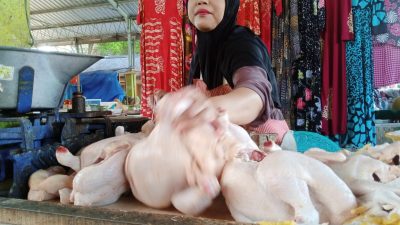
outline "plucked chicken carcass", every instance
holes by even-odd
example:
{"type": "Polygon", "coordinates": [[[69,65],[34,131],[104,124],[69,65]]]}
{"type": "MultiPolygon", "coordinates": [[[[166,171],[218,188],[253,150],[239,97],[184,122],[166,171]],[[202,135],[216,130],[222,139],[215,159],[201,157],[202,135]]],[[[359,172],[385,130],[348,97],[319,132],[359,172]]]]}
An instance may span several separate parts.
{"type": "Polygon", "coordinates": [[[368,145],[366,146],[363,149],[359,150],[365,154],[369,155],[374,158],[384,162],[388,164],[399,165],[400,165],[400,142],[396,142],[392,143],[386,143],[372,147],[368,145]]]}
{"type": "Polygon", "coordinates": [[[159,208],[168,207],[171,203],[180,211],[187,214],[198,214],[210,205],[214,197],[219,193],[220,185],[217,178],[222,174],[221,184],[223,193],[233,217],[238,221],[251,222],[266,220],[286,220],[295,219],[306,224],[319,223],[319,211],[328,218],[334,224],[339,224],[349,217],[351,209],[356,207],[355,197],[345,184],[325,165],[311,158],[292,152],[277,151],[266,156],[260,151],[244,129],[229,122],[226,116],[221,110],[216,120],[209,124],[201,124],[187,132],[181,133],[174,129],[173,124],[174,119],[178,118],[193,102],[193,97],[200,95],[196,89],[186,88],[180,91],[165,96],[159,103],[157,107],[157,120],[156,125],[150,136],[134,146],[127,157],[125,170],[134,196],[140,201],[149,206],[159,208]]]}
{"type": "Polygon", "coordinates": [[[387,189],[399,194],[400,194],[400,190],[393,189],[390,185],[385,185],[397,179],[400,175],[400,167],[393,165],[389,165],[379,160],[373,158],[367,155],[357,154],[352,155],[347,151],[336,152],[334,153],[325,151],[321,149],[313,148],[303,153],[306,155],[318,159],[326,164],[333,169],[336,174],[343,179],[352,190],[355,195],[362,195],[378,189],[387,189]]]}
{"type": "Polygon", "coordinates": [[[128,148],[129,144],[124,145],[126,146],[120,146],[113,151],[105,155],[104,159],[100,162],[84,168],[77,173],[73,181],[73,188],[71,193],[70,200],[76,205],[86,206],[97,205],[107,205],[116,202],[122,194],[129,190],[129,187],[125,175],[123,167],[127,154],[130,148],[128,148]]]}
{"type": "Polygon", "coordinates": [[[350,211],[356,207],[356,200],[353,194],[346,184],[325,165],[316,160],[298,153],[289,151],[271,151],[259,162],[251,158],[241,156],[232,158],[225,166],[221,180],[222,192],[233,217],[238,221],[245,222],[294,220],[299,224],[318,224],[324,222],[329,222],[329,224],[341,224],[351,217],[350,211]]]}
{"type": "Polygon", "coordinates": [[[361,205],[362,205],[369,209],[369,214],[379,216],[384,215],[391,211],[396,212],[400,212],[400,168],[395,165],[390,165],[382,161],[360,153],[351,154],[347,151],[336,152],[336,153],[327,152],[320,149],[314,148],[305,152],[306,155],[320,160],[332,168],[335,173],[346,183],[357,197],[361,205]]]}
{"type": "MultiPolygon", "coordinates": [[[[127,134],[121,135],[104,139],[97,142],[91,144],[82,149],[76,156],[72,155],[69,151],[65,151],[64,148],[60,148],[60,150],[56,152],[56,157],[58,162],[63,165],[69,167],[75,171],[78,171],[84,168],[97,163],[105,159],[105,155],[114,153],[120,149],[125,148],[129,149],[139,140],[146,136],[142,133],[129,133],[127,134]]],[[[124,132],[117,129],[118,133],[124,132]]]]}
{"type": "Polygon", "coordinates": [[[39,201],[44,201],[54,199],[59,197],[59,190],[67,187],[72,188],[72,178],[64,173],[66,172],[63,167],[58,166],[54,166],[49,168],[45,170],[39,170],[34,173],[30,176],[28,184],[30,189],[28,193],[28,200],[39,201]]]}
{"type": "Polygon", "coordinates": [[[159,101],[156,107],[156,123],[154,128],[148,137],[135,145],[129,153],[126,161],[125,170],[128,179],[133,193],[138,200],[151,207],[158,208],[165,208],[172,204],[179,210],[184,213],[194,215],[200,213],[212,203],[212,199],[218,195],[220,187],[216,176],[220,174],[223,164],[223,150],[220,139],[216,133],[213,124],[203,124],[183,134],[173,128],[173,121],[181,115],[192,103],[198,92],[191,88],[185,88],[175,93],[167,95],[159,101]],[[196,149],[192,149],[193,145],[196,149]]]}
{"type": "Polygon", "coordinates": [[[80,156],[74,156],[65,147],[60,147],[56,152],[56,157],[60,164],[70,167],[77,172],[73,180],[72,190],[65,189],[60,193],[63,201],[66,201],[68,195],[70,192],[70,201],[77,205],[87,206],[92,205],[106,205],[114,202],[125,192],[130,189],[126,179],[124,169],[124,162],[129,151],[135,143],[143,137],[143,134],[138,133],[136,134],[122,134],[118,136],[105,139],[87,146],[81,152],[80,156]]]}

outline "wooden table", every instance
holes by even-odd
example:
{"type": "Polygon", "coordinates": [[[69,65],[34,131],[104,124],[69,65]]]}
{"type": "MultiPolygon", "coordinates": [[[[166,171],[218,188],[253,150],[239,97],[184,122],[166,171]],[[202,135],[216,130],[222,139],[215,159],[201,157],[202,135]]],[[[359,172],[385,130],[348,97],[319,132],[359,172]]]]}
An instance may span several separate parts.
{"type": "Polygon", "coordinates": [[[162,225],[167,225],[171,224],[178,225],[188,225],[192,224],[199,225],[239,225],[244,224],[234,222],[226,206],[222,197],[218,198],[212,206],[204,213],[198,217],[185,216],[171,208],[164,210],[157,210],[146,207],[137,201],[131,196],[124,196],[118,202],[111,205],[100,207],[82,207],[70,205],[63,205],[57,202],[36,202],[18,199],[4,198],[0,198],[0,224],[42,225],[126,225],[130,224],[141,225],[147,224],[162,225]]]}

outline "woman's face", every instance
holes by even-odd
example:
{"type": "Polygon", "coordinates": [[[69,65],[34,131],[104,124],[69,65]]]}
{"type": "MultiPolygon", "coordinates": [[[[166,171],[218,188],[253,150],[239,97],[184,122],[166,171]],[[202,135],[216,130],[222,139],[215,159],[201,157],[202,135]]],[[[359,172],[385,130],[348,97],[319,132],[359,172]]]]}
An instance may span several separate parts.
{"type": "Polygon", "coordinates": [[[213,31],[222,20],[224,15],[225,7],[225,0],[189,0],[188,5],[188,11],[189,19],[194,26],[199,30],[203,32],[213,31]]]}

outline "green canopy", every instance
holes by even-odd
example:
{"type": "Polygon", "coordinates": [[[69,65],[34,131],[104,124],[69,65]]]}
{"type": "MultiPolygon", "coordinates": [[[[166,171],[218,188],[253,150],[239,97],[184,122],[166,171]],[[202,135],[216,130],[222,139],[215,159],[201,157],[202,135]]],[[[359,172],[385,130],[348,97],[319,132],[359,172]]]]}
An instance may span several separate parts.
{"type": "Polygon", "coordinates": [[[26,47],[32,47],[33,41],[30,31],[29,24],[29,0],[0,0],[0,46],[26,47]]]}

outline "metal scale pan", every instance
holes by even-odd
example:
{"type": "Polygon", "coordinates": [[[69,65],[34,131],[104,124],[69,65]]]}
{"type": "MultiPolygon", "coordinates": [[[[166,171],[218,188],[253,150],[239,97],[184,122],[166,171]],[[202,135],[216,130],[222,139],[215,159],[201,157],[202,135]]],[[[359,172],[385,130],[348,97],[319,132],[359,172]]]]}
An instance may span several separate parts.
{"type": "Polygon", "coordinates": [[[31,102],[30,109],[34,110],[45,109],[53,109],[57,107],[61,99],[65,87],[67,83],[73,76],[78,74],[88,67],[103,58],[99,56],[94,56],[75,54],[48,52],[43,51],[0,46],[0,83],[2,88],[0,90],[0,109],[12,110],[17,108],[18,104],[18,95],[21,94],[21,90],[27,87],[21,88],[21,80],[19,76],[22,68],[31,68],[33,73],[33,89],[31,83],[31,102]]]}

